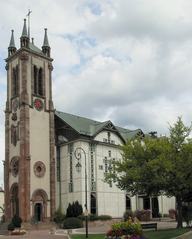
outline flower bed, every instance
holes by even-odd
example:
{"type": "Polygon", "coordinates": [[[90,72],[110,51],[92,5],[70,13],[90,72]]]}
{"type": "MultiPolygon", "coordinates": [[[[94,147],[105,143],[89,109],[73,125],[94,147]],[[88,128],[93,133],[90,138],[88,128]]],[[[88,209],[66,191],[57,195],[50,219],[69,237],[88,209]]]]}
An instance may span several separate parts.
{"type": "Polygon", "coordinates": [[[24,230],[15,230],[10,234],[13,235],[24,235],[28,232],[27,231],[23,229],[24,230]]]}
{"type": "Polygon", "coordinates": [[[138,220],[143,221],[148,221],[152,218],[150,218],[151,214],[151,210],[149,209],[145,210],[136,210],[135,213],[138,220]]]}
{"type": "Polygon", "coordinates": [[[176,219],[176,215],[178,214],[178,210],[174,209],[170,208],[172,209],[167,210],[169,211],[169,217],[172,219],[176,219]]]}
{"type": "Polygon", "coordinates": [[[147,239],[143,233],[140,222],[137,219],[137,222],[135,223],[132,221],[131,216],[129,220],[130,221],[123,221],[120,223],[114,223],[110,225],[111,229],[106,234],[105,239],[141,239],[147,239]]]}

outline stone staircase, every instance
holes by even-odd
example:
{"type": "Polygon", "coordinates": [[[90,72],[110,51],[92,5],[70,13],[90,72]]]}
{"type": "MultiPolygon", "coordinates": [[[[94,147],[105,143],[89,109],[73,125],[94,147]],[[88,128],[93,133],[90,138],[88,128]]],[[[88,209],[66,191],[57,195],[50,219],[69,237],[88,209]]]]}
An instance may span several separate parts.
{"type": "Polygon", "coordinates": [[[5,235],[5,231],[7,230],[8,224],[11,222],[9,221],[5,222],[4,221],[1,225],[0,223],[0,235],[5,235]]]}
{"type": "Polygon", "coordinates": [[[164,217],[160,218],[153,218],[149,221],[162,222],[175,222],[175,219],[172,219],[168,217],[164,217]]]}
{"type": "Polygon", "coordinates": [[[60,227],[54,222],[38,222],[38,225],[33,223],[33,224],[29,222],[23,222],[22,225],[26,231],[33,230],[50,230],[50,229],[55,227],[56,229],[60,229],[60,227]]]}

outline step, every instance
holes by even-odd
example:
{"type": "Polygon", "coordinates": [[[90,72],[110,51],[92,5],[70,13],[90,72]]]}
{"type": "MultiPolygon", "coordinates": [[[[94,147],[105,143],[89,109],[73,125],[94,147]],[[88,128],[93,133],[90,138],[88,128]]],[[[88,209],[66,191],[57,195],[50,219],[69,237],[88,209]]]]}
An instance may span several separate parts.
{"type": "Polygon", "coordinates": [[[36,224],[32,224],[29,222],[26,222],[22,223],[23,226],[26,231],[31,230],[38,230],[36,229],[41,230],[49,230],[54,227],[57,229],[61,229],[60,228],[55,222],[38,222],[38,226],[34,225],[36,224]]]}

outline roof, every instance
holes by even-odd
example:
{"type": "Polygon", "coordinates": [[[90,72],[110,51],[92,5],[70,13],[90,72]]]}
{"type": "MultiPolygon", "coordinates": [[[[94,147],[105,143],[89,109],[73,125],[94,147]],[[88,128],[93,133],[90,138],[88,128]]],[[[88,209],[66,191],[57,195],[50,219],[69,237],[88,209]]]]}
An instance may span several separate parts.
{"type": "Polygon", "coordinates": [[[47,33],[47,29],[46,28],[44,29],[45,31],[44,39],[43,46],[46,46],[51,47],[49,45],[47,33]]]}
{"type": "Polygon", "coordinates": [[[28,37],[27,31],[26,20],[25,18],[24,21],[23,29],[21,37],[28,37]]]}
{"type": "Polygon", "coordinates": [[[44,55],[41,49],[40,49],[33,44],[34,43],[29,42],[29,46],[30,50],[31,50],[44,55]]]}
{"type": "Polygon", "coordinates": [[[12,33],[10,42],[9,47],[15,47],[14,33],[14,30],[12,30],[12,33]]]}
{"type": "Polygon", "coordinates": [[[55,111],[55,115],[59,118],[64,122],[74,129],[74,130],[80,134],[89,136],[93,136],[99,133],[103,128],[109,124],[113,125],[113,127],[116,131],[124,140],[133,138],[135,135],[142,131],[141,129],[131,130],[125,128],[119,127],[114,125],[113,124],[110,120],[103,122],[98,121],[70,114],[58,111],[55,111]]]}

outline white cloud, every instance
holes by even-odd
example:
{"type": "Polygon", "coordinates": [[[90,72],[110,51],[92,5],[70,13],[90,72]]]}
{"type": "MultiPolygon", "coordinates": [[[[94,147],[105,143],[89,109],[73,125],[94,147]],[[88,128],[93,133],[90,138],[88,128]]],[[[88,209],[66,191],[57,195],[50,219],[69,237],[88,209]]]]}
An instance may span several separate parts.
{"type": "MultiPolygon", "coordinates": [[[[174,123],[178,114],[182,115],[185,123],[189,125],[192,118],[192,38],[191,24],[192,20],[191,10],[192,4],[191,0],[139,0],[135,1],[119,0],[101,0],[93,1],[75,0],[71,1],[63,0],[43,0],[39,1],[9,0],[0,3],[1,20],[0,25],[0,34],[2,38],[0,49],[0,82],[1,86],[0,107],[0,127],[1,131],[0,138],[1,147],[0,152],[2,159],[4,158],[4,112],[6,97],[6,71],[3,62],[6,57],[12,29],[14,29],[16,47],[19,48],[23,22],[30,5],[31,11],[31,35],[35,40],[35,45],[42,48],[44,33],[44,27],[48,28],[48,36],[51,49],[51,55],[54,59],[53,82],[53,97],[55,109],[70,113],[103,121],[112,120],[114,124],[132,129],[140,128],[145,132],[156,131],[160,134],[168,133],[167,122],[174,123]]],[[[0,172],[2,167],[0,162],[0,172]]]]}

